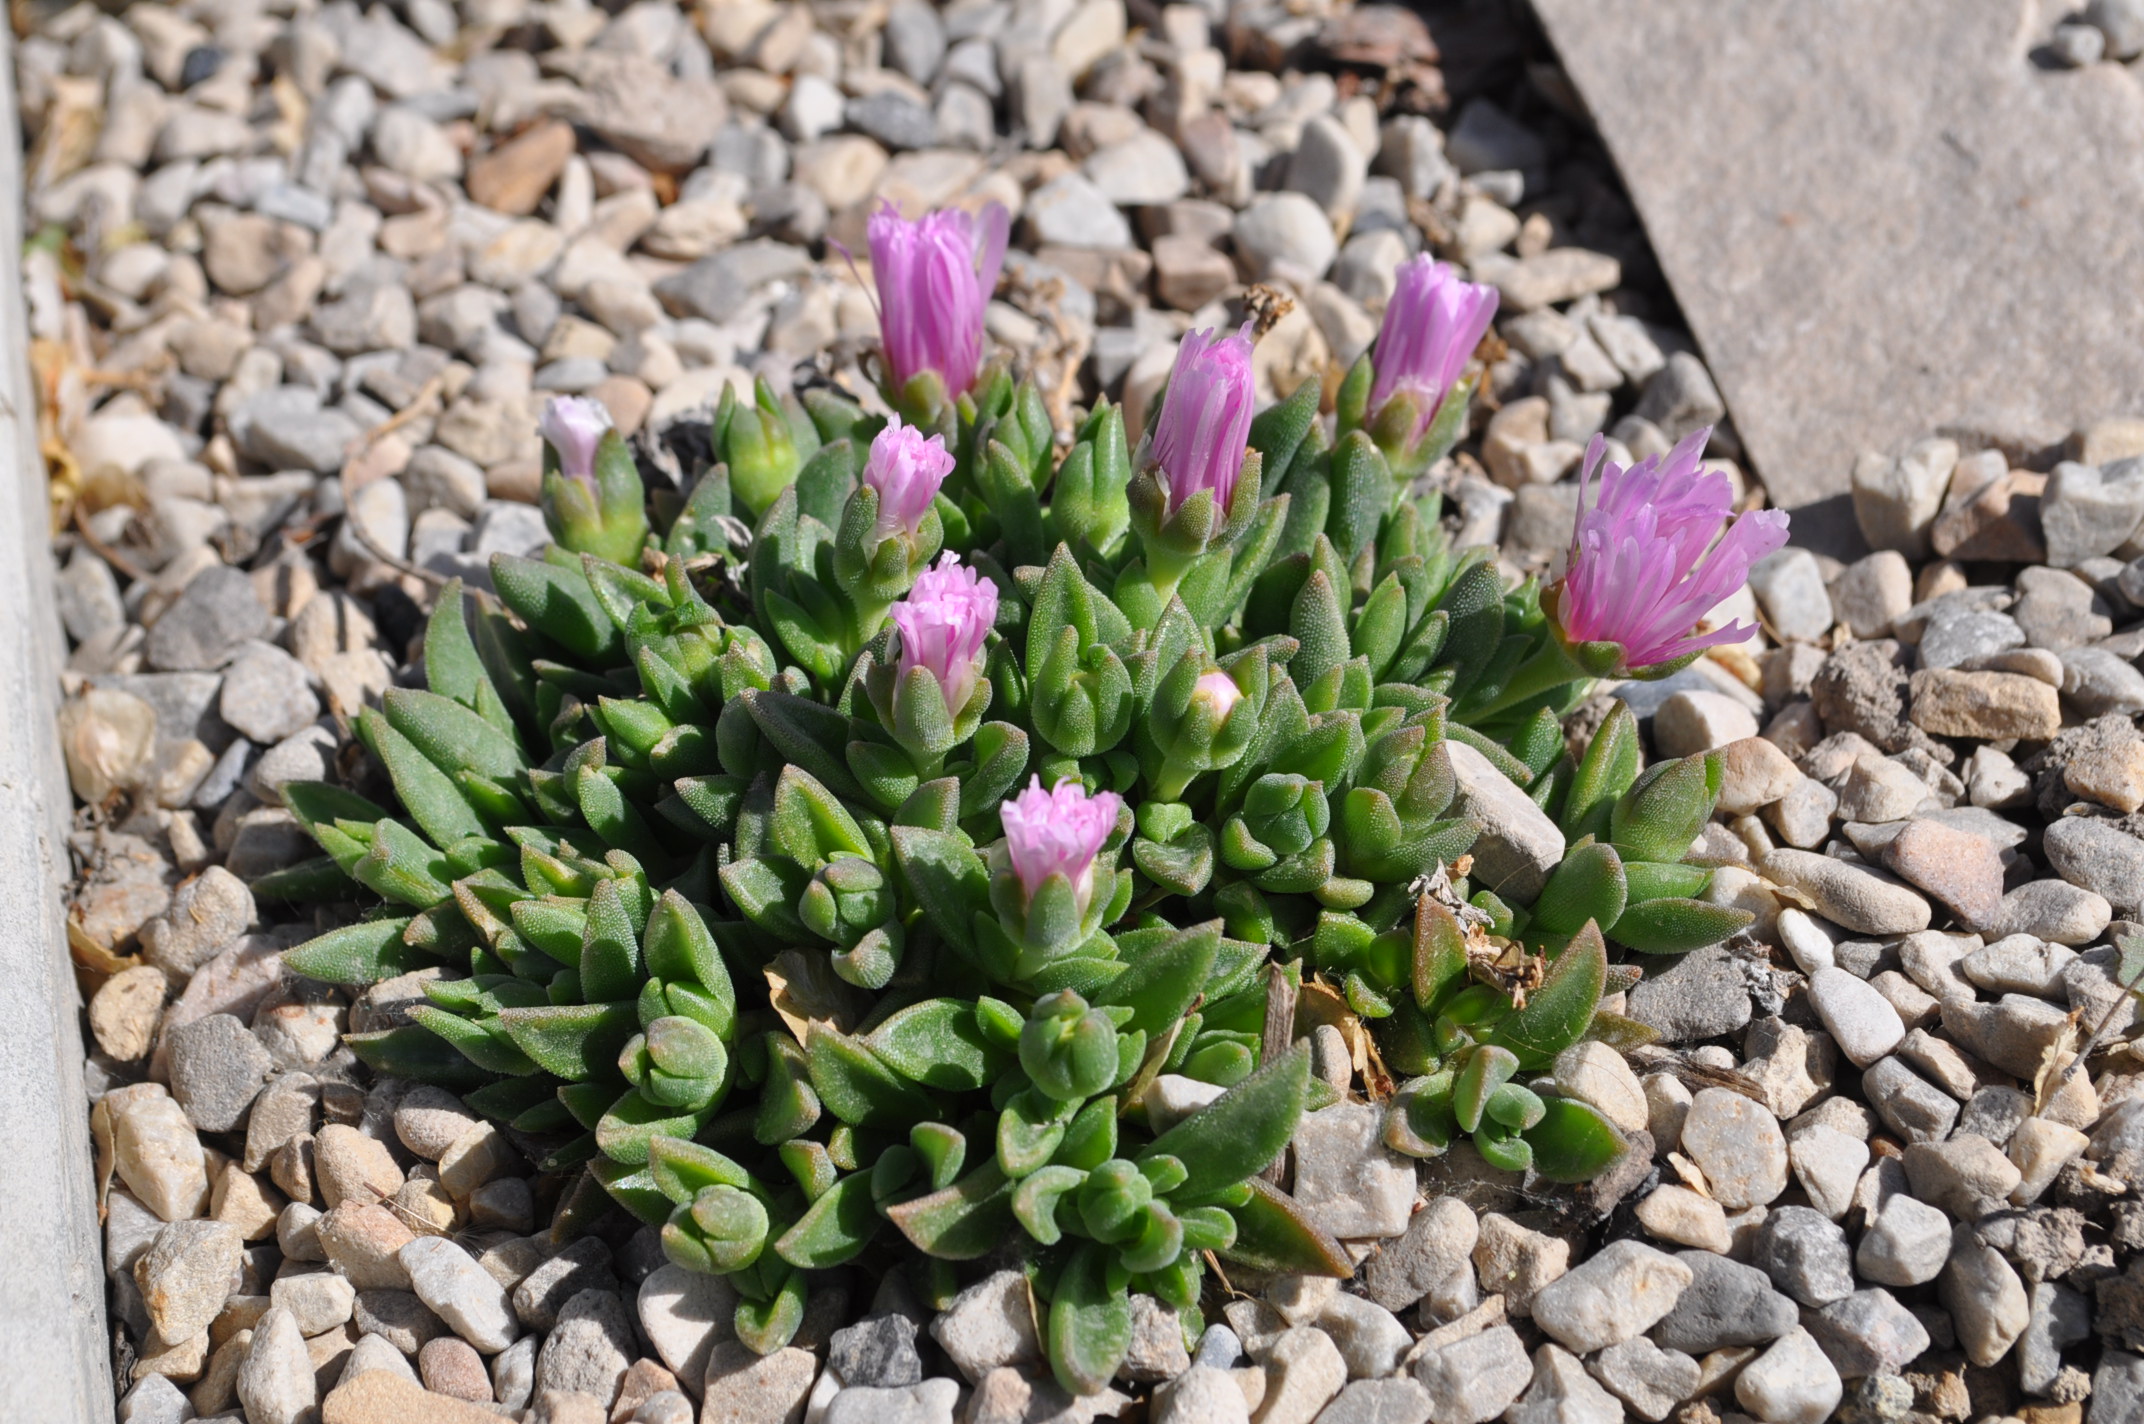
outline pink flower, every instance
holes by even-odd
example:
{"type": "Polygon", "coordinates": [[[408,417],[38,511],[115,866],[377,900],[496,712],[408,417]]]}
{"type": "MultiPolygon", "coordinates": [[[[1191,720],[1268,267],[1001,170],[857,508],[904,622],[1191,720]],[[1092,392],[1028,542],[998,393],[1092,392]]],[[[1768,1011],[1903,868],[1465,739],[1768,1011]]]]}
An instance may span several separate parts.
{"type": "Polygon", "coordinates": [[[889,202],[868,220],[867,233],[880,307],[882,340],[892,385],[897,390],[921,372],[935,372],[942,378],[949,398],[967,391],[976,377],[982,350],[984,314],[1001,266],[1010,225],[1005,208],[992,203],[981,215],[980,224],[965,211],[935,210],[916,222],[907,222],[889,202]]]}
{"type": "Polygon", "coordinates": [[[592,480],[597,448],[604,433],[612,428],[613,420],[606,408],[597,401],[565,395],[549,401],[539,421],[539,433],[557,452],[561,473],[584,482],[592,480]]]}
{"type": "Polygon", "coordinates": [[[919,575],[906,599],[892,607],[890,615],[898,631],[898,674],[904,678],[913,667],[927,668],[943,689],[948,709],[957,716],[973,692],[981,670],[983,645],[996,617],[999,598],[996,585],[960,563],[950,551],[942,556],[937,566],[919,575]]]}
{"type": "Polygon", "coordinates": [[[896,417],[874,438],[863,477],[864,483],[878,493],[880,502],[875,538],[883,539],[898,531],[914,536],[917,526],[955,462],[939,434],[926,437],[915,427],[902,425],[896,417]]]}
{"type": "Polygon", "coordinates": [[[1384,312],[1374,352],[1374,378],[1368,406],[1372,413],[1383,408],[1396,394],[1409,394],[1416,402],[1415,440],[1426,431],[1448,391],[1457,383],[1498,308],[1498,294],[1493,287],[1462,281],[1453,269],[1424,254],[1402,263],[1397,270],[1397,287],[1384,312]]]}
{"type": "Polygon", "coordinates": [[[1201,490],[1211,490],[1221,511],[1229,507],[1247,450],[1254,400],[1251,366],[1252,345],[1248,323],[1233,336],[1219,337],[1211,330],[1192,331],[1182,339],[1149,442],[1149,457],[1159,469],[1166,519],[1201,490]]]}
{"type": "Polygon", "coordinates": [[[1204,697],[1212,703],[1217,722],[1226,718],[1244,693],[1226,672],[1214,671],[1202,675],[1194,682],[1193,699],[1204,697]]]}
{"type": "Polygon", "coordinates": [[[1078,902],[1084,907],[1092,896],[1094,858],[1117,824],[1122,801],[1116,793],[1104,792],[1091,796],[1076,781],[1061,781],[1053,791],[1044,791],[1037,775],[1028,789],[1000,805],[1006,850],[1014,871],[1030,897],[1052,873],[1062,873],[1072,882],[1078,902]]]}
{"type": "Polygon", "coordinates": [[[1699,635],[1693,631],[1699,619],[1745,584],[1751,565],[1787,543],[1789,519],[1782,510],[1753,511],[1731,519],[1732,491],[1726,476],[1702,470],[1698,461],[1711,432],[1705,427],[1684,438],[1666,457],[1652,456],[1626,469],[1605,460],[1602,436],[1593,437],[1583,465],[1577,526],[1555,613],[1566,642],[1610,642],[1622,646],[1624,670],[1643,669],[1713,645],[1743,641],[1756,630],[1740,623],[1699,635]],[[1587,498],[1596,466],[1602,470],[1599,500],[1588,509],[1587,498]]]}

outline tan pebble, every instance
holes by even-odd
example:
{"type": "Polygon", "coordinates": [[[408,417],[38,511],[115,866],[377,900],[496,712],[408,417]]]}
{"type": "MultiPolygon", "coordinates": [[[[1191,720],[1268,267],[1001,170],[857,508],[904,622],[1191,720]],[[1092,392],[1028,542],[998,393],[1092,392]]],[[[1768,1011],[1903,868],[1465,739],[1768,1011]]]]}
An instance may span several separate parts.
{"type": "Polygon", "coordinates": [[[101,1050],[114,1059],[129,1063],[146,1055],[153,1043],[168,983],[162,971],[150,965],[135,965],[110,978],[94,995],[88,1009],[91,1030],[101,1050]]]}
{"type": "Polygon", "coordinates": [[[328,1124],[316,1136],[314,1144],[315,1173],[323,1203],[331,1209],[345,1200],[382,1201],[392,1197],[403,1184],[404,1176],[386,1145],[354,1128],[341,1124],[328,1124]]]}

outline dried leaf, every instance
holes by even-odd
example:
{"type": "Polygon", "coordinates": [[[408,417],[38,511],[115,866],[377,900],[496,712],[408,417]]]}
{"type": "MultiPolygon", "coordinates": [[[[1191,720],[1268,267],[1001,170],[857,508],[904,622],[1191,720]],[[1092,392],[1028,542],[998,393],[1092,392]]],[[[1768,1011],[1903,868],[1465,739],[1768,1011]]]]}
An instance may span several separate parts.
{"type": "Polygon", "coordinates": [[[860,992],[834,975],[829,957],[785,949],[764,971],[772,1006],[800,1043],[808,1038],[812,1022],[826,1022],[846,1034],[862,1019],[865,1009],[859,1005],[860,992]]]}

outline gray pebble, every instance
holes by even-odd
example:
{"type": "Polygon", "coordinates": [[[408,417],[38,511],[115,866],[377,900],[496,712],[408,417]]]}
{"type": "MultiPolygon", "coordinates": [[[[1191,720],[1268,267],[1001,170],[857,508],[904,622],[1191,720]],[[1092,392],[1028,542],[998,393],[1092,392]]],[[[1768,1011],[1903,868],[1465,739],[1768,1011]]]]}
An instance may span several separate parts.
{"type": "Polygon", "coordinates": [[[898,1389],[917,1384],[923,1378],[921,1358],[916,1346],[917,1328],[914,1321],[898,1313],[873,1316],[832,1334],[827,1363],[847,1386],[880,1389],[898,1389]]]}
{"type": "Polygon", "coordinates": [[[173,672],[205,671],[220,666],[243,643],[267,633],[270,616],[255,593],[251,579],[239,570],[216,564],[192,578],[181,595],[150,630],[142,651],[150,666],[173,672]]]}
{"type": "Polygon", "coordinates": [[[1700,1356],[1718,1348],[1765,1345],[1796,1327],[1798,1316],[1794,1302],[1778,1291],[1764,1271],[1703,1250],[1685,1250],[1676,1257],[1692,1270],[1692,1279],[1677,1298],[1674,1308],[1648,1333],[1662,1347],[1700,1356]]]}
{"type": "Polygon", "coordinates": [[[1790,1206],[1774,1208],[1754,1236],[1752,1263],[1765,1272],[1777,1288],[1806,1306],[1820,1307],[1851,1294],[1854,1285],[1850,1250],[1843,1230],[1820,1212],[1806,1207],[1790,1206]]]}
{"type": "Polygon", "coordinates": [[[274,1064],[272,1056],[237,1017],[226,1014],[210,1014],[173,1030],[169,1033],[171,1093],[196,1127],[205,1131],[228,1131],[240,1125],[274,1064]]]}

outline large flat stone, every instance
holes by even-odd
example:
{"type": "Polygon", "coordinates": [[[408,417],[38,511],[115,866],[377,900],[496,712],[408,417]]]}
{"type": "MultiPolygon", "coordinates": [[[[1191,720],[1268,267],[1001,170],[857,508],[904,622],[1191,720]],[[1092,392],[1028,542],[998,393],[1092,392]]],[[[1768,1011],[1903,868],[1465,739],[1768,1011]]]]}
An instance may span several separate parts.
{"type": "Polygon", "coordinates": [[[1793,508],[1845,494],[1854,458],[1951,426],[2043,447],[2092,419],[2144,409],[2144,346],[2120,294],[2144,287],[2144,86],[2117,64],[2043,71],[2027,58],[2054,21],[2035,0],[1803,0],[1659,0],[1639,7],[1586,0],[1536,0],[1536,7],[1614,156],[1752,460],[1778,504],[1793,508]]]}

